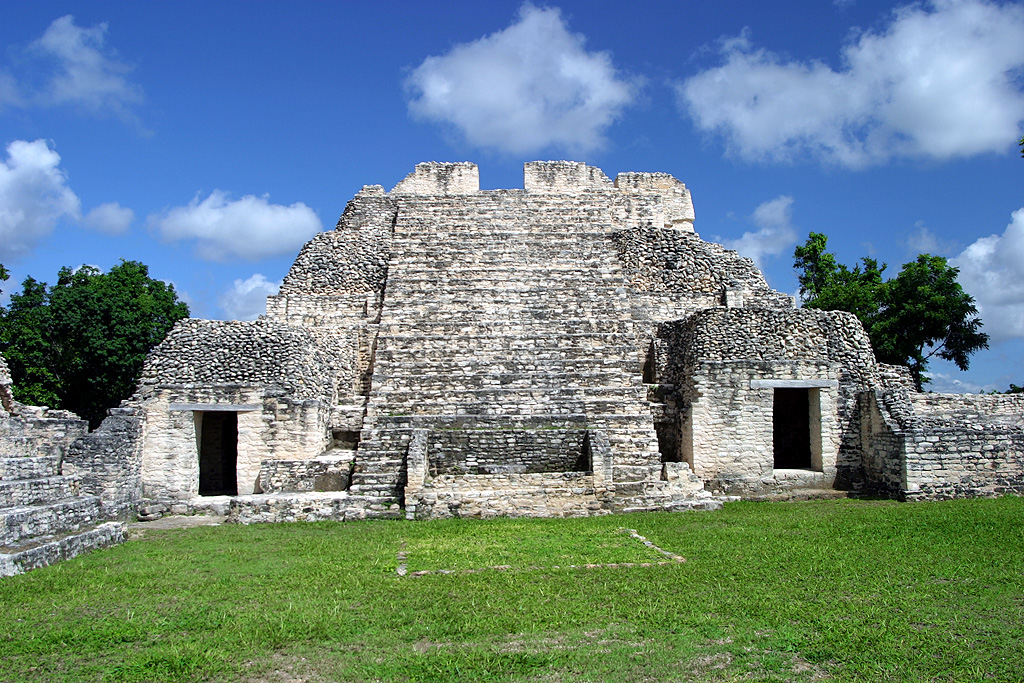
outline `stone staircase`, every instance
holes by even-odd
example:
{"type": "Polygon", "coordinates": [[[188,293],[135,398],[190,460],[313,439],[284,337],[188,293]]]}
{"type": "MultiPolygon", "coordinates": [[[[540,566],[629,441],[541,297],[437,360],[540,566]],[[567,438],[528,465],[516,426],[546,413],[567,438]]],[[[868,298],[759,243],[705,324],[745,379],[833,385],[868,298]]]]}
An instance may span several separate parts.
{"type": "Polygon", "coordinates": [[[378,335],[373,379],[351,487],[352,492],[394,498],[402,488],[403,464],[413,429],[428,429],[439,444],[452,438],[447,432],[472,430],[477,449],[503,449],[501,460],[528,472],[536,449],[516,455],[517,445],[540,443],[545,430],[601,430],[611,447],[615,485],[623,491],[660,477],[660,456],[641,374],[642,352],[625,283],[613,244],[608,238],[612,224],[606,203],[585,193],[573,200],[513,191],[480,192],[457,204],[438,196],[401,196],[378,335]]]}
{"type": "Polygon", "coordinates": [[[109,520],[104,514],[99,496],[80,494],[77,476],[66,476],[61,473],[62,458],[71,442],[86,432],[86,423],[67,413],[19,405],[17,415],[0,416],[0,576],[10,576],[70,558],[87,551],[120,543],[124,540],[124,524],[109,520]]]}

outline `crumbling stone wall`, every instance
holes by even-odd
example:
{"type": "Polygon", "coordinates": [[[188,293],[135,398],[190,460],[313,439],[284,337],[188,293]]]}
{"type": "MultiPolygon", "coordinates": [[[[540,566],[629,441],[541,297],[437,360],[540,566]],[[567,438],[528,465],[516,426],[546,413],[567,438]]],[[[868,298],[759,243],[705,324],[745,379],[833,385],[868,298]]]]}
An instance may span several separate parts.
{"type": "Polygon", "coordinates": [[[386,278],[389,255],[390,238],[397,209],[395,199],[387,195],[380,186],[366,186],[349,202],[334,230],[317,234],[304,245],[283,281],[278,297],[292,295],[313,295],[326,297],[359,293],[380,293],[386,278]]]}
{"type": "Polygon", "coordinates": [[[124,517],[129,515],[135,503],[142,499],[142,457],[144,416],[139,409],[125,406],[109,410],[108,415],[97,429],[82,436],[72,443],[64,460],[64,473],[79,476],[83,492],[100,497],[106,514],[112,517],[124,517]]]}
{"type": "Polygon", "coordinates": [[[2,354],[0,354],[0,413],[11,413],[14,409],[14,403],[12,389],[12,380],[10,371],[2,354]]]}
{"type": "Polygon", "coordinates": [[[656,317],[662,320],[672,319],[705,308],[724,305],[725,292],[730,289],[742,292],[742,306],[753,308],[793,308],[793,299],[769,288],[762,275],[750,260],[720,246],[700,239],[695,233],[649,226],[639,225],[615,233],[612,238],[630,286],[638,293],[677,293],[686,297],[673,297],[672,318],[656,317]]]}
{"type": "Polygon", "coordinates": [[[870,491],[904,499],[939,499],[1024,493],[1024,397],[1013,395],[963,395],[915,393],[901,388],[867,393],[863,398],[866,408],[862,431],[864,441],[866,486],[870,491]]]}

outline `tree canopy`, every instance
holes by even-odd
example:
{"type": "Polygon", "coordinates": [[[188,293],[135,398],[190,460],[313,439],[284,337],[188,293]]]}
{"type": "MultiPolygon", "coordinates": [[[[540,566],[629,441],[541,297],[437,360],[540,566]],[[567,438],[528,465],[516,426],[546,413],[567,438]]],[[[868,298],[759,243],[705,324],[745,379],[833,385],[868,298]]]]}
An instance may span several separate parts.
{"type": "Polygon", "coordinates": [[[919,391],[930,380],[925,373],[929,359],[935,356],[952,361],[962,370],[969,368],[969,357],[977,351],[988,347],[989,336],[981,330],[982,324],[972,297],[965,292],[957,280],[958,269],[948,265],[945,258],[924,254],[904,265],[896,276],[888,280],[881,278],[887,265],[865,257],[852,269],[841,263],[827,249],[827,235],[811,232],[804,245],[795,248],[794,267],[798,272],[801,299],[805,307],[827,310],[844,310],[854,313],[862,322],[880,362],[908,366],[919,391]]]}
{"type": "Polygon", "coordinates": [[[109,409],[131,395],[148,351],[161,341],[177,320],[188,317],[188,305],[179,301],[172,285],[150,278],[147,266],[135,261],[123,261],[105,273],[91,266],[60,269],[56,285],[51,287],[31,277],[24,279],[21,293],[13,293],[8,308],[0,307],[0,350],[6,358],[14,381],[14,397],[21,402],[71,410],[97,427],[109,409]]]}

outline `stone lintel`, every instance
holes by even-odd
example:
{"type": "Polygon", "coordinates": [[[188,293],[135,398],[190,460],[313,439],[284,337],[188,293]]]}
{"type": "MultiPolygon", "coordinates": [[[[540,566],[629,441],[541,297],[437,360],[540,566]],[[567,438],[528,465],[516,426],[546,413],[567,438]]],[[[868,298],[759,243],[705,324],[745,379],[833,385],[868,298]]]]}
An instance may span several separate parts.
{"type": "Polygon", "coordinates": [[[763,379],[759,380],[750,380],[750,389],[777,388],[838,388],[839,384],[838,380],[813,380],[791,379],[763,379]]]}
{"type": "Polygon", "coordinates": [[[170,403],[169,411],[204,411],[208,412],[219,411],[244,412],[261,410],[263,406],[255,404],[202,404],[170,403]]]}

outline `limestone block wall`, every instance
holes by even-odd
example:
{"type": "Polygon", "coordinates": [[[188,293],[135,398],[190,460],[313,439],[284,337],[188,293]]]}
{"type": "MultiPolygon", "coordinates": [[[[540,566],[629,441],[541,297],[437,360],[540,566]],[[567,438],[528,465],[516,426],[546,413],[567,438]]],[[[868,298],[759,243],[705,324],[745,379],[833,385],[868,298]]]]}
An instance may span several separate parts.
{"type": "Polygon", "coordinates": [[[478,166],[470,162],[424,162],[416,165],[415,170],[392,189],[391,194],[463,195],[478,192],[480,188],[478,166]]]}
{"type": "Polygon", "coordinates": [[[591,471],[568,471],[548,473],[506,472],[484,474],[436,473],[431,471],[430,432],[425,429],[414,429],[410,435],[406,460],[405,508],[407,517],[416,519],[458,517],[486,518],[500,516],[561,517],[606,514],[615,509],[615,488],[612,482],[613,459],[610,444],[602,432],[591,432],[587,439],[591,452],[591,471]]]}
{"type": "Polygon", "coordinates": [[[706,363],[696,367],[693,379],[693,399],[688,402],[688,432],[691,443],[683,445],[684,457],[692,463],[694,472],[708,483],[708,488],[732,494],[767,492],[788,488],[795,483],[831,488],[835,480],[841,436],[838,415],[838,368],[832,365],[801,362],[736,362],[706,363]],[[775,389],[792,389],[808,391],[811,457],[810,470],[819,474],[798,477],[793,473],[779,471],[774,465],[773,422],[775,389]]]}
{"type": "Polygon", "coordinates": [[[226,411],[237,414],[237,455],[236,464],[237,488],[239,496],[256,491],[262,462],[266,460],[298,460],[316,458],[330,445],[329,423],[330,407],[317,400],[299,400],[253,385],[163,385],[154,389],[140,407],[146,417],[141,458],[142,484],[144,497],[162,500],[189,500],[199,494],[200,461],[199,447],[204,414],[226,411]]]}
{"type": "Polygon", "coordinates": [[[350,481],[354,454],[350,451],[340,455],[321,456],[310,460],[266,460],[262,464],[256,493],[278,493],[344,491],[348,488],[350,481]]]}
{"type": "Polygon", "coordinates": [[[1024,493],[1024,401],[1022,396],[925,394],[892,390],[868,393],[864,398],[867,408],[862,425],[865,471],[869,490],[905,499],[938,499],[1024,493]]]}
{"type": "Polygon", "coordinates": [[[108,410],[108,415],[97,429],[87,434],[82,434],[71,444],[63,461],[63,474],[78,476],[83,493],[97,496],[101,499],[105,516],[120,517],[130,514],[133,505],[142,498],[142,461],[144,425],[145,416],[138,408],[127,406],[108,410]]]}
{"type": "Polygon", "coordinates": [[[600,168],[589,166],[583,162],[561,161],[535,161],[524,164],[524,190],[529,193],[554,193],[570,195],[587,190],[609,190],[615,188],[612,182],[600,168]]]}
{"type": "Polygon", "coordinates": [[[564,472],[590,469],[589,457],[585,450],[586,431],[554,429],[534,430],[510,430],[435,430],[430,432],[428,441],[430,457],[429,467],[431,475],[564,472]]]}
{"type": "Polygon", "coordinates": [[[654,225],[669,227],[679,230],[692,232],[695,215],[691,195],[683,183],[667,173],[624,172],[617,175],[613,185],[618,189],[661,198],[662,207],[662,220],[653,223],[654,225]]]}

